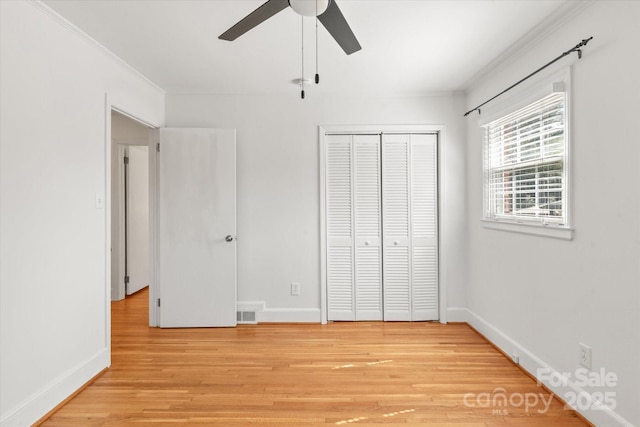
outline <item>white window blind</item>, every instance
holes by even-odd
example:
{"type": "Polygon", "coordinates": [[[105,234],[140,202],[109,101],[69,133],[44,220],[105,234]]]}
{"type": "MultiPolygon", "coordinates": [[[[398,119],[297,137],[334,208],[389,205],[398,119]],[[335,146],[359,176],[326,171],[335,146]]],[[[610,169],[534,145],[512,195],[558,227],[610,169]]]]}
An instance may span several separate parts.
{"type": "Polygon", "coordinates": [[[485,127],[485,218],[493,220],[507,220],[542,224],[567,225],[566,162],[566,97],[564,92],[550,94],[521,109],[489,123],[485,127]]]}

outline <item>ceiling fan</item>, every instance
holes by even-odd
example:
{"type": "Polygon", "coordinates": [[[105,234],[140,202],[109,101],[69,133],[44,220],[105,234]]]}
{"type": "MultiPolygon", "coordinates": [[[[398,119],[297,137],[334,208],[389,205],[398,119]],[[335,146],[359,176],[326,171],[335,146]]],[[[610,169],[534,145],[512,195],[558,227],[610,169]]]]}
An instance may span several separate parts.
{"type": "Polygon", "coordinates": [[[352,31],[338,6],[335,0],[269,0],[254,11],[241,20],[220,36],[219,39],[232,41],[286,8],[290,6],[295,12],[303,16],[315,16],[323,25],[348,56],[349,55],[360,50],[361,46],[352,31]]]}

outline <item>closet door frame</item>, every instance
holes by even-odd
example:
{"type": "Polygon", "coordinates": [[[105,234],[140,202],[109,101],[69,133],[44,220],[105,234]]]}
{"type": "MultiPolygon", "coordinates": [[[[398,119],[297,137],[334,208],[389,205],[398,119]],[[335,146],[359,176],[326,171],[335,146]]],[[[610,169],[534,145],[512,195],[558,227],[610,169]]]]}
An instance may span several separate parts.
{"type": "MultiPolygon", "coordinates": [[[[320,163],[319,167],[320,189],[320,279],[321,324],[326,324],[328,320],[327,281],[327,264],[326,191],[326,135],[347,135],[397,133],[415,134],[426,133],[436,133],[438,138],[437,147],[438,158],[437,162],[438,220],[438,262],[439,266],[447,265],[446,252],[447,236],[442,233],[445,228],[441,225],[446,217],[440,214],[445,203],[446,194],[443,190],[444,185],[441,178],[440,165],[446,151],[445,138],[445,127],[441,125],[327,125],[319,126],[319,155],[320,163]]],[[[447,323],[446,297],[447,283],[446,269],[439,267],[438,300],[439,322],[447,323]]]]}

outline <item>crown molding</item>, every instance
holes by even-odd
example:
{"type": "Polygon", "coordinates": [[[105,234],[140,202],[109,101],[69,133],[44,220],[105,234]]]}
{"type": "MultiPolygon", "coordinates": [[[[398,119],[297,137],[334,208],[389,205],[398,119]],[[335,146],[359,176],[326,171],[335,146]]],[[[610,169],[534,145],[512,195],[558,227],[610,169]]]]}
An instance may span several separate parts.
{"type": "Polygon", "coordinates": [[[494,72],[499,68],[510,63],[525,53],[553,33],[560,27],[573,19],[583,11],[592,5],[597,0],[568,0],[548,17],[538,24],[499,55],[491,61],[463,85],[464,90],[467,92],[474,90],[484,81],[486,77],[494,72]]]}
{"type": "Polygon", "coordinates": [[[88,34],[40,0],[30,0],[26,2],[65,28],[78,37],[91,45],[98,50],[102,52],[119,64],[137,76],[146,83],[164,94],[167,94],[165,90],[152,81],[146,76],[126,62],[121,58],[93,38],[88,34]]]}

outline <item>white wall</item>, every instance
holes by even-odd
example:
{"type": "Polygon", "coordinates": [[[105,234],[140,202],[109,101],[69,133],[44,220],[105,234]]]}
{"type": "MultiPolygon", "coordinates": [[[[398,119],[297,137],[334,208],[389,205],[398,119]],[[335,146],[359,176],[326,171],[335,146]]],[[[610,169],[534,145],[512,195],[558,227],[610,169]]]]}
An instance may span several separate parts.
{"type": "Polygon", "coordinates": [[[306,100],[300,100],[298,91],[293,86],[290,94],[265,96],[167,95],[167,127],[229,127],[237,129],[238,213],[238,301],[265,301],[267,309],[275,310],[267,319],[274,321],[297,320],[320,321],[319,160],[318,125],[424,124],[445,124],[446,131],[442,154],[441,174],[446,191],[445,210],[441,215],[445,228],[441,233],[448,263],[441,266],[441,272],[448,284],[448,307],[465,307],[464,284],[466,280],[464,173],[465,164],[464,145],[463,98],[459,95],[372,98],[360,97],[323,97],[308,89],[306,100]],[[301,296],[290,296],[290,282],[300,282],[301,296]]]}
{"type": "MultiPolygon", "coordinates": [[[[574,240],[566,241],[486,229],[479,224],[482,213],[482,145],[476,117],[468,118],[468,173],[469,283],[467,294],[470,322],[507,351],[520,353],[523,366],[535,374],[537,367],[547,365],[560,372],[574,373],[578,366],[578,342],[592,346],[593,370],[604,369],[619,376],[618,385],[607,390],[616,392],[616,413],[604,411],[582,411],[601,426],[640,425],[640,147],[637,122],[640,111],[640,57],[637,43],[640,38],[640,2],[598,2],[477,84],[468,96],[467,107],[472,108],[587,37],[594,36],[594,40],[584,49],[584,57],[579,62],[575,54],[563,60],[562,66],[573,64],[573,97],[571,153],[574,240]]],[[[606,390],[586,387],[588,394],[606,390]]]]}
{"type": "Polygon", "coordinates": [[[104,197],[107,192],[106,176],[108,116],[105,106],[105,94],[121,109],[152,123],[162,124],[164,112],[164,93],[90,41],[72,30],[37,3],[1,1],[0,6],[0,118],[1,122],[0,139],[1,242],[0,303],[0,424],[8,426],[30,425],[109,364],[108,301],[109,297],[108,274],[106,270],[108,205],[96,210],[96,194],[104,197]]]}

